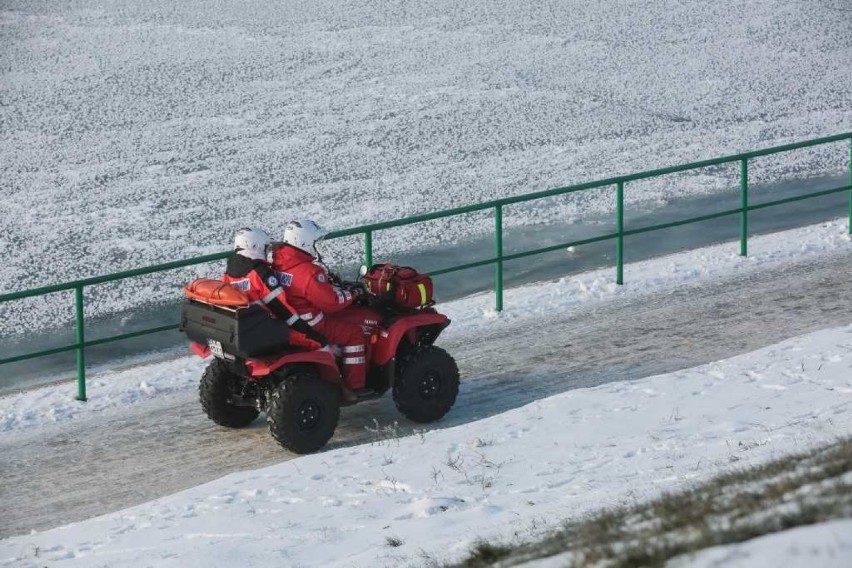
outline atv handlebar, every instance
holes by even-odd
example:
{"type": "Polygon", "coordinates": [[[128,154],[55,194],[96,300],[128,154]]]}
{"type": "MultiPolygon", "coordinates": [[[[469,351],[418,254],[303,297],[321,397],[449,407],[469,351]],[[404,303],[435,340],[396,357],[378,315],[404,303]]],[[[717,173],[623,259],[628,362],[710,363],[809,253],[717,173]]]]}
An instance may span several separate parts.
{"type": "Polygon", "coordinates": [[[356,298],[355,303],[366,305],[367,292],[366,287],[363,282],[351,282],[343,281],[338,285],[343,289],[356,294],[356,298]]]}

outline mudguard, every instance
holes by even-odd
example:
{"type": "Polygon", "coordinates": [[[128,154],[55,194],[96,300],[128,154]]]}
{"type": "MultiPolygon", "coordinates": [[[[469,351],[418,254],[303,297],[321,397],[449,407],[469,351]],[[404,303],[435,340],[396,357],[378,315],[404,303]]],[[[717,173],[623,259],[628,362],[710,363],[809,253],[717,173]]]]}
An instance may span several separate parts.
{"type": "Polygon", "coordinates": [[[311,364],[316,366],[321,378],[334,382],[340,382],[341,376],[336,363],[334,355],[330,351],[317,350],[292,353],[273,360],[248,359],[244,364],[252,377],[261,377],[269,375],[284,365],[293,364],[311,364]]]}
{"type": "MultiPolygon", "coordinates": [[[[269,375],[284,365],[293,364],[311,364],[316,366],[321,378],[333,382],[340,382],[341,376],[333,354],[327,351],[317,350],[291,353],[272,360],[250,359],[244,361],[245,367],[251,377],[257,378],[269,375]]],[[[211,352],[208,346],[195,342],[191,342],[190,349],[193,353],[202,358],[210,356],[211,352]]]]}
{"type": "Polygon", "coordinates": [[[408,315],[401,317],[386,329],[380,331],[373,347],[371,362],[377,365],[386,365],[396,354],[398,346],[404,336],[413,344],[417,342],[417,329],[436,326],[436,332],[431,339],[434,340],[438,335],[451,321],[443,314],[425,312],[414,315],[408,315]]]}

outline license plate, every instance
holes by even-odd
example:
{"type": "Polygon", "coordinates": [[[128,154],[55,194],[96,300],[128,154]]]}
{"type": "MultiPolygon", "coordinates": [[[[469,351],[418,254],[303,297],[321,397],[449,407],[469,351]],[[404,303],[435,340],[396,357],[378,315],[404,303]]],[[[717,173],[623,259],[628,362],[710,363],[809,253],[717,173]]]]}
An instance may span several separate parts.
{"type": "Polygon", "coordinates": [[[224,353],[221,342],[212,339],[208,339],[208,346],[212,355],[216,356],[215,357],[224,359],[224,353]]]}

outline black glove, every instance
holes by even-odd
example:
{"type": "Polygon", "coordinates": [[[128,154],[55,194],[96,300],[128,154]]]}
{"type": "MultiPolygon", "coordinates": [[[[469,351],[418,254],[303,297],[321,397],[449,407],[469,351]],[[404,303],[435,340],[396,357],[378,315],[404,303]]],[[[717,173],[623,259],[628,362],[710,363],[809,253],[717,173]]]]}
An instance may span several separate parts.
{"type": "Polygon", "coordinates": [[[362,282],[356,282],[353,286],[353,293],[356,299],[355,302],[359,304],[359,305],[368,306],[370,301],[370,296],[367,290],[366,285],[362,282]]]}

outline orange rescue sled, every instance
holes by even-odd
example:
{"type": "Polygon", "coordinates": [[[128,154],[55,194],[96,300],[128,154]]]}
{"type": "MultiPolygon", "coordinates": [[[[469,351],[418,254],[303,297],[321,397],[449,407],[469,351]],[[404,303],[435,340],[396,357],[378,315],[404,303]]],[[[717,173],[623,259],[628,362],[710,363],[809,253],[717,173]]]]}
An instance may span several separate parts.
{"type": "Polygon", "coordinates": [[[204,278],[200,278],[191,282],[184,287],[184,295],[189,299],[194,300],[213,305],[227,307],[248,307],[250,304],[248,297],[242,292],[236,288],[222,281],[213,279],[204,278]]]}

